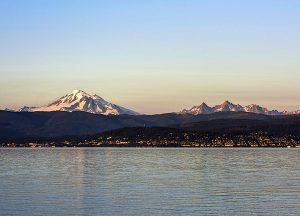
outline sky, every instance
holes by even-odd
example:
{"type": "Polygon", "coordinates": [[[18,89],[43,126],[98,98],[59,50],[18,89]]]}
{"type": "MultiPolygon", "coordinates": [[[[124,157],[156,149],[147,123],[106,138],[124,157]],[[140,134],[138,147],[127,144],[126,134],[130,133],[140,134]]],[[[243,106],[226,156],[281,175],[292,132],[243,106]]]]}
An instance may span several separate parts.
{"type": "Polygon", "coordinates": [[[251,0],[245,1],[219,0],[105,0],[2,0],[0,4],[0,108],[18,108],[22,106],[38,106],[47,104],[75,89],[80,89],[92,94],[98,94],[107,100],[142,113],[150,114],[177,111],[200,104],[204,101],[209,105],[219,104],[226,100],[245,105],[256,103],[271,109],[288,110],[300,109],[300,0],[251,0]]]}

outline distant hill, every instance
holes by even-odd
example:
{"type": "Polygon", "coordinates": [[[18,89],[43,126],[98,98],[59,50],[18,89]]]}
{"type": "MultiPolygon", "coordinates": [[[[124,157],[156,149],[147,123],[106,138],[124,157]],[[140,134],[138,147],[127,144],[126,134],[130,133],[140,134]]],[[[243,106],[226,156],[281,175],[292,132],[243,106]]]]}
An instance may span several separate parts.
{"type": "Polygon", "coordinates": [[[53,142],[55,146],[133,146],[154,146],[158,147],[193,146],[206,146],[210,147],[235,146],[252,146],[277,147],[296,146],[300,145],[300,115],[278,116],[270,116],[251,113],[239,112],[221,112],[217,113],[196,115],[188,114],[177,114],[171,113],[156,115],[142,115],[138,116],[128,115],[101,115],[82,112],[18,112],[0,111],[0,143],[10,143],[14,142],[19,144],[32,142],[43,143],[48,146],[53,142]]]}
{"type": "Polygon", "coordinates": [[[278,136],[292,135],[300,137],[300,115],[296,115],[292,116],[287,116],[283,118],[256,119],[217,119],[205,121],[187,123],[171,126],[175,128],[189,131],[193,131],[210,132],[222,134],[223,133],[242,133],[246,134],[252,132],[266,132],[273,135],[278,136]]]}
{"type": "Polygon", "coordinates": [[[179,114],[172,113],[153,115],[107,115],[93,114],[85,112],[64,112],[60,111],[50,112],[20,112],[0,111],[0,138],[33,137],[50,137],[86,135],[93,134],[125,127],[162,127],[178,125],[185,127],[184,125],[189,123],[205,121],[217,119],[251,119],[260,120],[276,118],[286,118],[282,116],[277,117],[241,112],[222,112],[205,115],[179,114]]]}

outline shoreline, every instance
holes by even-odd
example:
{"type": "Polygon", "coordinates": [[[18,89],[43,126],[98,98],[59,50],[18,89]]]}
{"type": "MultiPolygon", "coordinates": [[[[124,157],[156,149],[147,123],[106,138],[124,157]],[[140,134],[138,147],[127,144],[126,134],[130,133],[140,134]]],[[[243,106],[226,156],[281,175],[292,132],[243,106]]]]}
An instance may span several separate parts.
{"type": "Polygon", "coordinates": [[[37,145],[35,146],[0,146],[0,149],[19,148],[33,149],[44,148],[52,149],[57,148],[69,148],[67,149],[76,148],[146,148],[150,149],[157,148],[167,148],[167,149],[171,148],[182,149],[180,148],[187,149],[206,149],[204,148],[211,149],[239,149],[243,148],[248,149],[252,148],[252,149],[256,148],[257,149],[264,149],[262,148],[271,149],[269,148],[278,149],[290,148],[293,149],[300,149],[300,145],[296,146],[137,146],[107,145],[95,145],[67,146],[49,146],[37,145]]]}

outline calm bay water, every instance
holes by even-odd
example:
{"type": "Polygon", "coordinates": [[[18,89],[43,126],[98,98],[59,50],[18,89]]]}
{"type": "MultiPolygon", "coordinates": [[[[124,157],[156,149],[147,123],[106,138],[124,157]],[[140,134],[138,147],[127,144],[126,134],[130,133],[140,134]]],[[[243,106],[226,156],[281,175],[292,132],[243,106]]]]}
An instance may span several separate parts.
{"type": "Polygon", "coordinates": [[[57,149],[0,149],[0,215],[166,215],[300,215],[300,149],[183,149],[109,148],[61,148],[57,149]]]}

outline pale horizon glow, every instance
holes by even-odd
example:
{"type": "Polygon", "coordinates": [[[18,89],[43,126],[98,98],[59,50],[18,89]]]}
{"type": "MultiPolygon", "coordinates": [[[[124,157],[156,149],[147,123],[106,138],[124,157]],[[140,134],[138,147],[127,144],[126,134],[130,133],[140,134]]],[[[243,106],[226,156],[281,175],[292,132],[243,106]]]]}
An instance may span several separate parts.
{"type": "Polygon", "coordinates": [[[232,1],[198,1],[194,0],[182,1],[176,0],[130,1],[101,1],[91,0],[83,1],[57,0],[47,1],[25,0],[0,1],[0,109],[9,108],[15,109],[25,106],[38,106],[45,105],[76,89],[81,89],[90,94],[97,94],[107,100],[142,113],[149,114],[179,111],[206,102],[210,107],[228,100],[240,105],[258,104],[273,110],[300,110],[300,40],[300,1],[293,0],[285,1],[232,1]]]}

